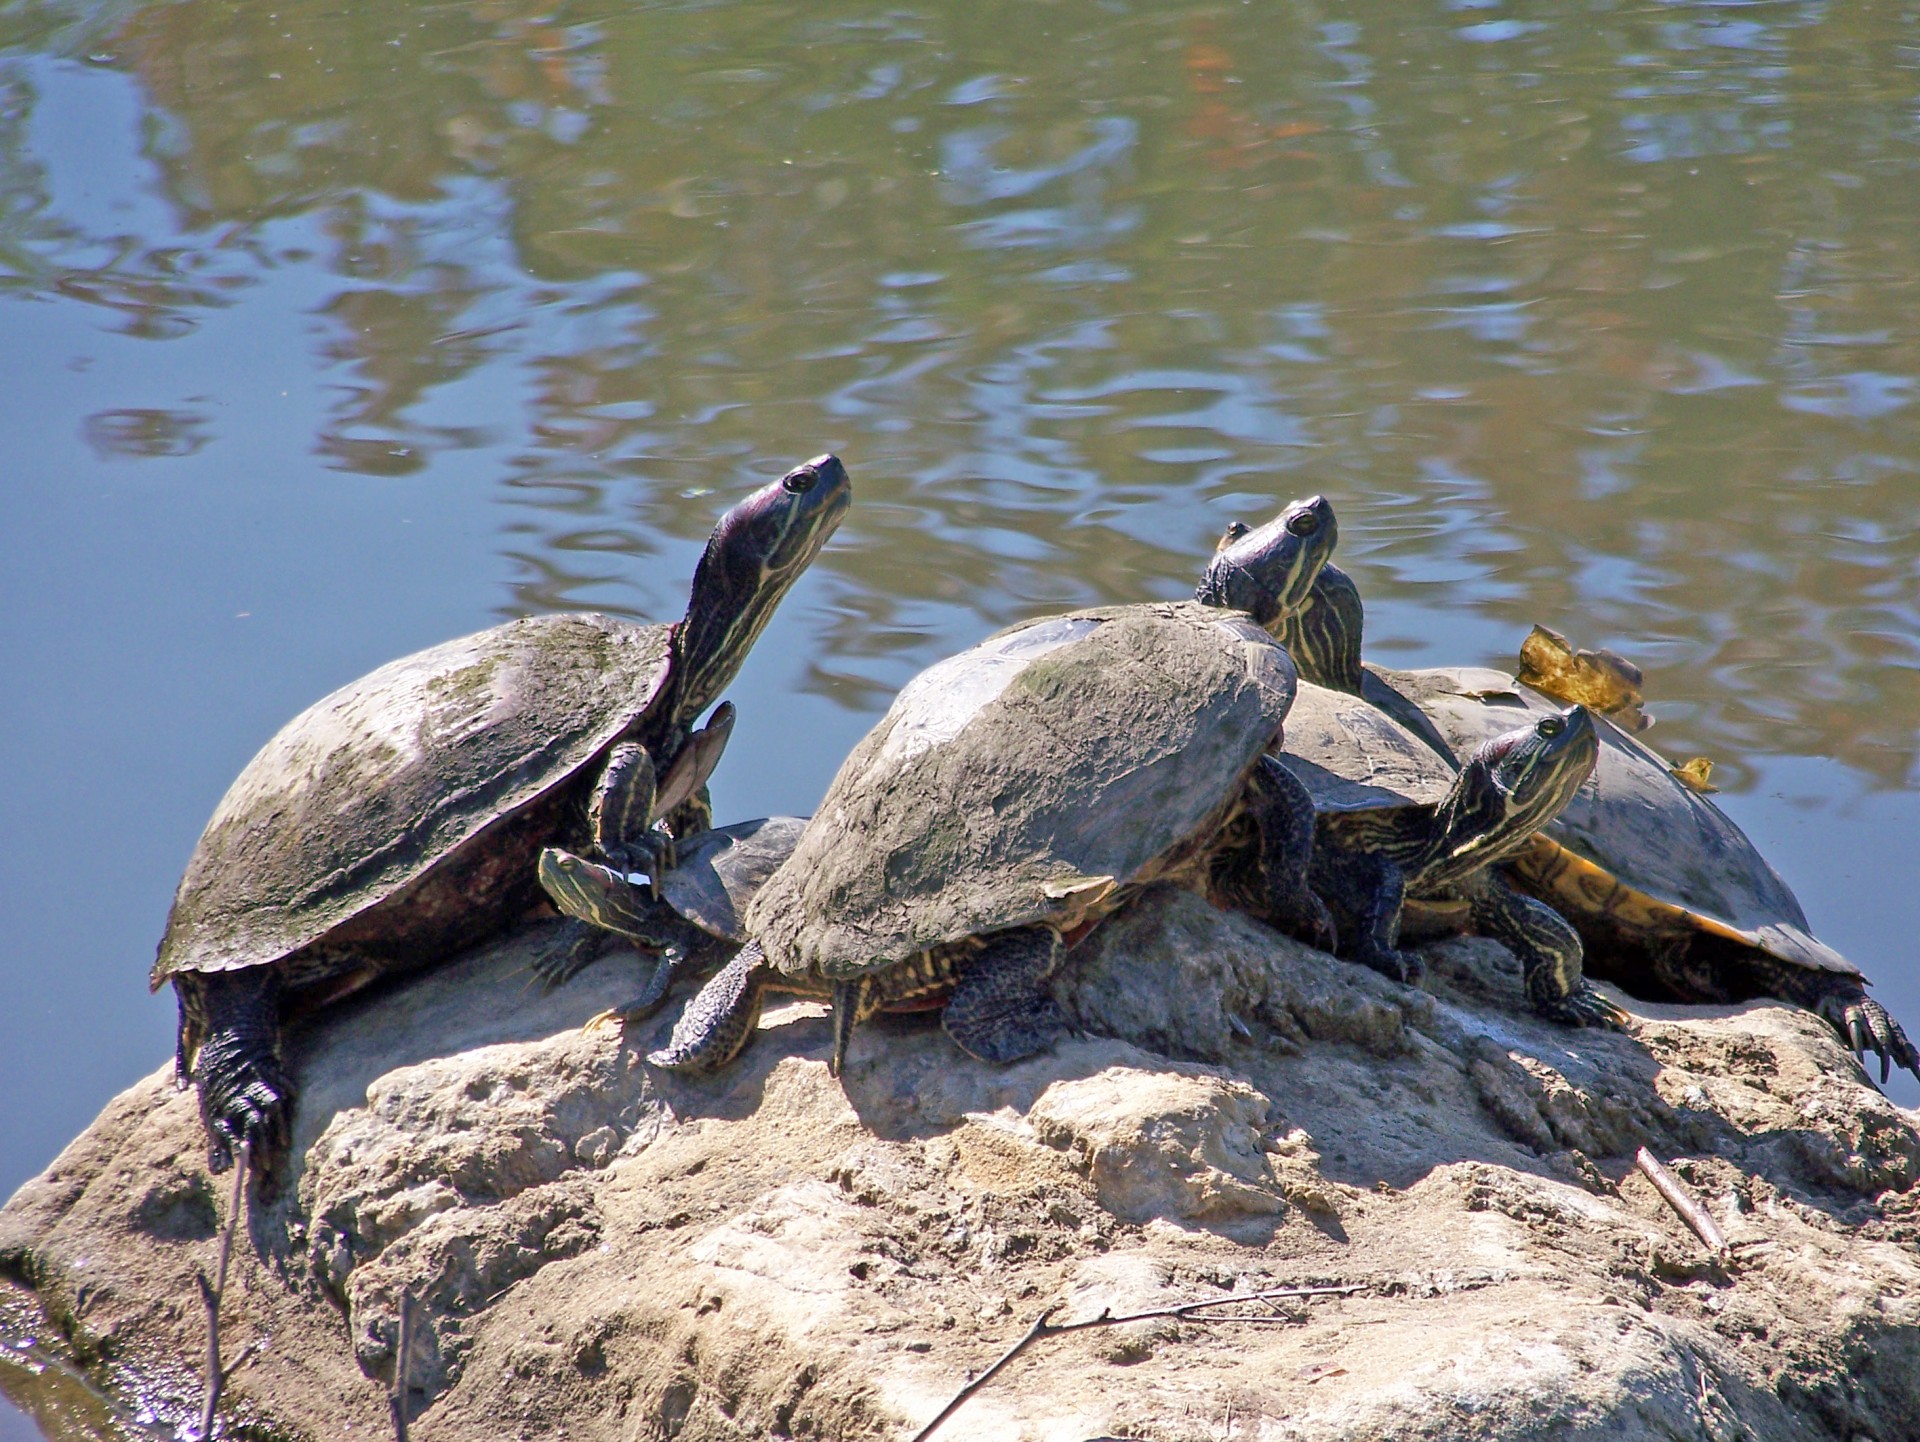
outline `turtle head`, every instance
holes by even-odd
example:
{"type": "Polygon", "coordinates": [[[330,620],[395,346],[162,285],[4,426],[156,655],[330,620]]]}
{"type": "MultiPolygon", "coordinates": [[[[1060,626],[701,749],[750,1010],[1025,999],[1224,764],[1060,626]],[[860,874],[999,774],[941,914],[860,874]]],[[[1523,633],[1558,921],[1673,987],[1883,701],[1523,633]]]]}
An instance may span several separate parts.
{"type": "Polygon", "coordinates": [[[1356,696],[1362,693],[1363,673],[1361,663],[1364,609],[1357,587],[1343,569],[1328,562],[1314,580],[1307,603],[1281,620],[1272,632],[1293,657],[1302,677],[1316,684],[1356,696]]]}
{"type": "Polygon", "coordinates": [[[852,494],[844,465],[830,453],[803,464],[735,505],[720,519],[696,567],[687,613],[680,630],[675,716],[686,721],[699,714],[730,684],[778,602],[819,552],[846,513],[852,494]]]}
{"type": "Polygon", "coordinates": [[[635,936],[645,934],[645,918],[651,907],[645,889],[617,870],[588,860],[562,849],[550,847],[542,850],[537,863],[538,882],[563,914],[624,935],[635,936]]]}
{"type": "Polygon", "coordinates": [[[1194,594],[1202,603],[1245,611],[1270,632],[1306,603],[1315,580],[1336,546],[1338,530],[1333,508],[1322,496],[1289,504],[1277,517],[1256,529],[1237,522],[1228,527],[1194,594]]]}
{"type": "Polygon", "coordinates": [[[1561,813],[1591,773],[1598,757],[1600,737],[1586,707],[1574,704],[1566,711],[1536,716],[1526,724],[1483,743],[1468,760],[1442,810],[1446,850],[1454,857],[1481,866],[1510,854],[1561,813]]]}

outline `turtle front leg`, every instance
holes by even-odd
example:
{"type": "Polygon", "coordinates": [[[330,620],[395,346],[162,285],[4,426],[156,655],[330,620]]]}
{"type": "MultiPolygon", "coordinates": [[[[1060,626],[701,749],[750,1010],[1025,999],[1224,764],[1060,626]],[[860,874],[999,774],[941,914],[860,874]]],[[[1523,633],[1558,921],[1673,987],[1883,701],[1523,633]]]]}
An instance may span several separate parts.
{"type": "Polygon", "coordinates": [[[1495,876],[1485,873],[1469,890],[1468,900],[1473,929],[1504,944],[1520,960],[1528,1002],[1542,1017],[1567,1025],[1618,1029],[1628,1018],[1583,978],[1583,947],[1576,929],[1549,905],[1523,895],[1495,876]]]}
{"type": "Polygon", "coordinates": [[[1064,954],[1060,934],[1048,926],[1030,926],[999,933],[987,939],[983,949],[966,959],[941,1017],[943,1029],[962,1050],[980,1059],[1003,1065],[1044,1051],[1067,1030],[1066,1019],[1046,986],[1064,954]]]}
{"type": "Polygon", "coordinates": [[[1252,774],[1245,805],[1258,837],[1259,900],[1248,909],[1261,919],[1322,950],[1336,952],[1339,932],[1328,908],[1310,885],[1314,840],[1315,816],[1312,800],[1303,783],[1269,756],[1263,756],[1252,774]]]}
{"type": "Polygon", "coordinates": [[[667,1046],[647,1055],[648,1064],[677,1073],[699,1075],[715,1072],[732,1062],[744,1049],[757,1026],[768,986],[779,976],[757,943],[747,944],[693,996],[676,1022],[667,1046]]]}
{"type": "Polygon", "coordinates": [[[1399,948],[1399,931],[1407,880],[1403,868],[1383,850],[1356,850],[1331,843],[1323,833],[1316,838],[1310,875],[1313,888],[1331,912],[1343,943],[1339,954],[1403,983],[1417,986],[1425,976],[1425,964],[1417,954],[1399,948]]]}
{"type": "Polygon", "coordinates": [[[278,1006],[282,980],[278,967],[256,966],[233,971],[210,973],[180,972],[173,977],[182,1014],[181,1033],[203,1038],[191,1065],[208,1145],[208,1168],[214,1174],[224,1173],[232,1164],[234,1149],[251,1140],[253,1160],[262,1172],[269,1171],[288,1144],[294,1089],[280,1052],[278,1006]]]}

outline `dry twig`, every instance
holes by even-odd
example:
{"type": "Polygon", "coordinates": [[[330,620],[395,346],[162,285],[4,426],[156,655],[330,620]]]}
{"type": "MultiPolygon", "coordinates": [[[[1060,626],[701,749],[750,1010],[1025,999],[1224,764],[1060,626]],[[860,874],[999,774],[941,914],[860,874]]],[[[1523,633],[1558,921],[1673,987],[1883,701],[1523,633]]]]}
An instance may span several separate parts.
{"type": "Polygon", "coordinates": [[[1093,1318],[1053,1325],[1048,1320],[1057,1307],[1048,1307],[1038,1315],[1029,1330],[981,1374],[963,1385],[936,1416],[915,1433],[909,1442],[925,1442],[958,1408],[1036,1339],[1080,1330],[1162,1318],[1207,1322],[1237,1322],[1270,1323],[1290,1320],[1271,1311],[1253,1314],[1199,1315],[1204,1310],[1229,1304],[1350,1294],[1365,1290],[1364,1283],[1335,1286],[1282,1288],[1189,1302],[1117,1316],[1105,1310],[1093,1318]]]}
{"type": "Polygon", "coordinates": [[[227,1378],[247,1360],[249,1352],[244,1350],[231,1369],[223,1371],[220,1359],[219,1315],[228,1273],[234,1235],[245,1198],[245,1189],[251,1166],[251,1137],[242,1141],[234,1166],[235,1172],[227,1219],[221,1233],[216,1256],[215,1278],[210,1284],[204,1272],[196,1271],[195,1276],[207,1316],[206,1389],[200,1421],[199,1438],[210,1439],[220,1394],[227,1378]]]}
{"type": "Polygon", "coordinates": [[[1688,1225],[1708,1248],[1719,1254],[1727,1253],[1728,1244],[1713,1218],[1687,1191],[1684,1184],[1643,1145],[1636,1153],[1636,1164],[1673,1209],[1688,1225]]]}
{"type": "Polygon", "coordinates": [[[414,1310],[412,1292],[402,1289],[399,1302],[398,1336],[396,1346],[395,1381],[390,1400],[390,1414],[397,1442],[408,1442],[407,1405],[409,1386],[409,1367],[413,1341],[414,1310]]]}

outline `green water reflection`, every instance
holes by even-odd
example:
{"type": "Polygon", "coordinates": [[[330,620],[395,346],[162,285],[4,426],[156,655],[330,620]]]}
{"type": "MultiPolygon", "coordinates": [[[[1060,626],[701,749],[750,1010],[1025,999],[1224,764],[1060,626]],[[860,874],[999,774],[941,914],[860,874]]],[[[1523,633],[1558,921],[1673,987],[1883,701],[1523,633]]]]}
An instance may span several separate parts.
{"type": "MultiPolygon", "coordinates": [[[[31,446],[0,518],[68,589],[25,567],[7,593],[33,627],[81,626],[100,534],[77,498],[98,489],[205,543],[189,568],[133,555],[117,605],[257,563],[257,537],[295,514],[316,577],[354,569],[388,515],[478,538],[428,581],[467,609],[420,619],[386,593],[286,622],[305,640],[340,626],[341,655],[256,657],[272,716],[156,715],[159,738],[233,727],[175,800],[99,781],[101,805],[156,841],[131,878],[140,946],[95,957],[56,1028],[138,975],[184,853],[227,776],[279,718],[377,659],[499,616],[575,605],[674,614],[692,550],[726,496],[828,445],[847,456],[861,499],[816,582],[772,635],[790,687],[844,719],[763,737],[739,776],[779,769],[816,795],[839,753],[908,673],[994,624],[1058,605],[1181,592],[1224,522],[1314,489],[1337,499],[1350,563],[1373,600],[1374,649],[1395,659],[1494,660],[1539,619],[1640,660],[1667,749],[1713,756],[1732,797],[1839,798],[1800,849],[1864,857],[1821,885],[1901,935],[1920,925],[1894,865],[1911,832],[1920,722],[1920,228],[1920,14],[1901,4],[1297,3],[692,4],[646,5],[180,0],[165,4],[16,4],[0,16],[0,319],[35,375],[0,406],[31,446]]],[[[14,732],[23,751],[104,739],[107,719],[47,704],[14,732]]],[[[1920,994],[1905,955],[1861,956],[1890,999],[1920,994]]],[[[70,658],[22,644],[30,682],[57,699],[70,658]]],[[[78,1097],[81,1120],[160,1051],[78,1097]]],[[[17,827],[42,835],[76,803],[67,792],[17,827]]],[[[10,895],[48,884],[32,860],[13,857],[10,895]]],[[[182,651],[181,674],[216,675],[206,655],[182,651]]]]}
{"type": "MultiPolygon", "coordinates": [[[[295,269],[330,278],[301,367],[330,371],[335,393],[310,449],[319,468],[403,476],[491,443],[513,450],[498,487],[523,609],[582,603],[623,552],[706,522],[680,495],[734,459],[833,435],[868,477],[858,545],[835,560],[865,601],[826,642],[825,664],[894,679],[857,659],[910,644],[922,605],[963,605],[986,619],[1180,579],[1220,519],[1292,486],[1338,494],[1373,593],[1519,625],[1546,614],[1648,661],[1685,741],[1735,762],[1751,751],[1822,751],[1896,785],[1911,774],[1917,714],[1915,392],[1914,16],[1899,6],[1623,6],[1441,7],[990,5],[873,14],[869,7],[219,4],[190,0],[103,16],[15,13],[10,118],[22,138],[59,73],[25,58],[52,53],[133,77],[161,234],[72,222],[21,144],[10,180],[15,291],[111,308],[122,334],[165,339],[295,269]]],[[[102,414],[89,437],[104,455],[189,455],[219,436],[206,412],[185,404],[102,414]]]]}

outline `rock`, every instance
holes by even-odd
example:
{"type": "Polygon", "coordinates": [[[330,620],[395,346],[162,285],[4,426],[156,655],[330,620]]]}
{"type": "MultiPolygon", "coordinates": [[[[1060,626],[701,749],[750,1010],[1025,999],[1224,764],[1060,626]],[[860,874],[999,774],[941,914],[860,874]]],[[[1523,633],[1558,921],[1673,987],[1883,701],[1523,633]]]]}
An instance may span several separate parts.
{"type": "MultiPolygon", "coordinates": [[[[1179,893],[1151,893],[1081,945],[1056,990],[1082,1034],[1011,1068],[967,1059],[925,1018],[879,1018],[856,1037],[843,1085],[827,1077],[824,1011],[797,1001],[771,1011],[737,1067],[701,1082],[655,1074],[639,1060],[668,1030],[670,1013],[624,1037],[580,1023],[632,991],[632,965],[614,955],[553,994],[527,984],[532,931],[329,1013],[297,1035],[292,1061],[304,1085],[287,1176],[250,1204],[225,1309],[226,1428],[261,1436],[386,1436],[402,1296],[415,1306],[407,1404],[415,1439],[901,1438],[1050,1309],[1055,1322],[1115,1316],[1298,1283],[1353,1284],[1353,1294],[1258,1308],[1258,1322],[1151,1318],[1039,1339],[944,1425],[939,1438],[1362,1438],[1901,1438],[1920,1409],[1920,1136],[1816,1018],[1773,1004],[1691,1009],[1634,1004],[1631,1034],[1566,1031],[1530,1018],[1511,957],[1481,940],[1428,947],[1431,992],[1398,986],[1179,893]],[[1666,1158],[1728,1235],[1731,1256],[1710,1257],[1630,1161],[1640,1144],[1666,1158]]],[[[71,1435],[144,1435],[140,1415],[177,1428],[197,1411],[204,1337],[193,1272],[210,1265],[228,1190],[205,1172],[196,1108],[163,1069],[123,1095],[0,1215],[0,1383],[32,1410],[94,1418],[71,1435]]]]}

